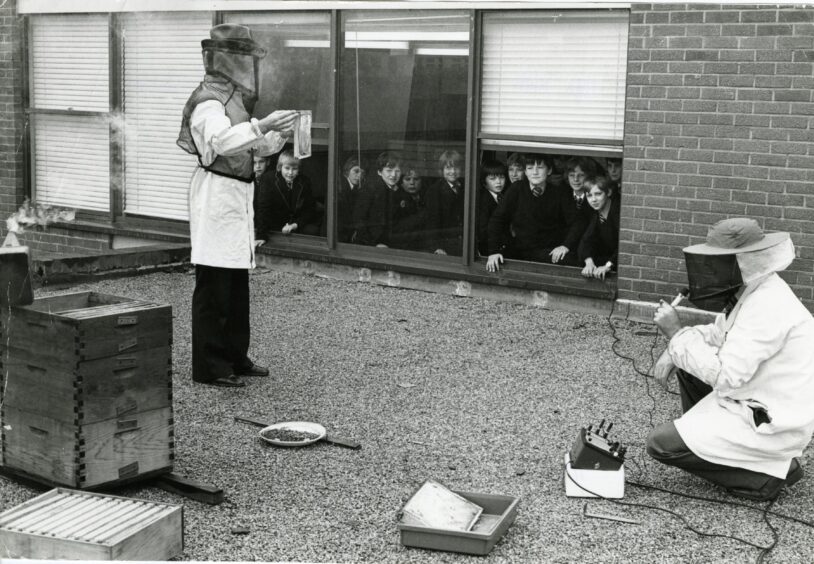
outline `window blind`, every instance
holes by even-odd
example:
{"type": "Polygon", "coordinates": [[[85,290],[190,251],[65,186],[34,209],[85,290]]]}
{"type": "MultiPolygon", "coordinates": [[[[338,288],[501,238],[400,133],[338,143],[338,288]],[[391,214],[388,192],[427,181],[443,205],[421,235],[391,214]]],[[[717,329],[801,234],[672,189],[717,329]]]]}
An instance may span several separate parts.
{"type": "Polygon", "coordinates": [[[198,159],[176,146],[183,108],[189,96],[204,77],[200,40],[207,38],[212,24],[212,14],[199,12],[177,13],[127,13],[123,19],[124,149],[124,208],[126,213],[181,220],[188,219],[188,186],[198,159]]]}
{"type": "Polygon", "coordinates": [[[32,129],[34,134],[33,155],[34,182],[36,187],[35,198],[40,203],[105,212],[109,211],[109,197],[110,189],[109,176],[110,146],[109,125],[106,117],[48,114],[33,114],[32,129]]]}
{"type": "Polygon", "coordinates": [[[33,145],[34,198],[42,203],[109,212],[110,137],[107,116],[109,109],[109,42],[108,19],[107,15],[43,15],[31,17],[29,42],[31,107],[35,109],[101,112],[101,116],[51,113],[34,113],[31,122],[33,145]]]}
{"type": "Polygon", "coordinates": [[[627,36],[628,23],[626,12],[568,12],[546,13],[523,12],[503,14],[485,14],[483,28],[481,114],[481,132],[485,134],[529,136],[557,140],[621,141],[623,136],[627,36]]]}

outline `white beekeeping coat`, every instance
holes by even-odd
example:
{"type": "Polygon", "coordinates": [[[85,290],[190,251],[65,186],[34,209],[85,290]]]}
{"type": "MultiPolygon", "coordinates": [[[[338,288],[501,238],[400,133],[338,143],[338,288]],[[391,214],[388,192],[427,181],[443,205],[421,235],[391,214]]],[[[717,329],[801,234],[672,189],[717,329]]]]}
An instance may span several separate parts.
{"type": "Polygon", "coordinates": [[[777,274],[773,273],[746,284],[746,289],[727,319],[721,315],[714,324],[683,328],[671,339],[668,349],[674,364],[713,387],[713,391],[676,421],[675,425],[684,442],[696,455],[710,462],[747,469],[785,479],[792,458],[800,456],[811,438],[814,427],[814,318],[777,274]],[[764,408],[772,422],[756,425],[753,415],[756,408],[764,408]]]}
{"type": "MultiPolygon", "coordinates": [[[[198,167],[192,176],[189,197],[191,248],[191,260],[193,264],[227,268],[246,269],[254,267],[254,228],[253,207],[254,187],[252,183],[221,176],[198,167]]],[[[190,119],[190,129],[204,165],[209,166],[218,155],[230,156],[255,148],[258,155],[265,156],[275,153],[282,149],[285,139],[275,130],[263,135],[254,123],[246,122],[232,126],[223,106],[219,101],[209,100],[196,105],[190,119]]]]}

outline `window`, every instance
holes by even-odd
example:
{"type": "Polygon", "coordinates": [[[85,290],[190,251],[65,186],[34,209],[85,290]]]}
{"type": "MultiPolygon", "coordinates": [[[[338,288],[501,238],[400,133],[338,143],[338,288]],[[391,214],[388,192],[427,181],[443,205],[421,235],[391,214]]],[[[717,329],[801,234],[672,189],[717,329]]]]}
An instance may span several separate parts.
{"type": "Polygon", "coordinates": [[[343,242],[460,256],[462,252],[464,206],[469,38],[469,14],[460,12],[347,12],[343,16],[341,41],[340,106],[340,177],[338,181],[338,241],[343,242]],[[355,167],[363,169],[363,180],[347,175],[355,167]]]}
{"type": "MultiPolygon", "coordinates": [[[[292,173],[293,153],[282,157],[274,155],[257,183],[255,224],[260,238],[266,239],[271,232],[281,232],[286,225],[298,225],[292,234],[299,235],[325,236],[327,226],[325,206],[328,186],[328,141],[332,98],[331,79],[333,66],[330,55],[330,14],[326,13],[248,13],[226,14],[225,22],[244,24],[251,29],[252,38],[267,49],[267,55],[258,63],[259,83],[259,98],[252,114],[259,119],[279,109],[308,110],[312,115],[311,156],[298,161],[296,176],[288,188],[292,173]]],[[[294,150],[288,143],[283,152],[294,150]]]]}
{"type": "Polygon", "coordinates": [[[482,257],[499,253],[515,260],[551,263],[583,269],[595,259],[599,268],[611,263],[615,268],[621,193],[621,147],[623,139],[627,33],[627,12],[494,12],[483,16],[479,128],[482,187],[477,196],[476,250],[482,257]],[[499,176],[505,176],[502,192],[497,190],[499,176]]]}
{"type": "Polygon", "coordinates": [[[33,16],[30,21],[31,98],[30,104],[32,143],[34,198],[41,203],[105,212],[110,209],[110,145],[109,32],[108,15],[83,16],[33,16]]]}
{"type": "Polygon", "coordinates": [[[481,103],[481,131],[488,136],[521,136],[553,141],[598,142],[621,142],[623,134],[627,36],[627,14],[619,12],[586,13],[582,12],[536,13],[510,13],[490,13],[484,16],[481,103]]]}
{"type": "Polygon", "coordinates": [[[197,164],[196,159],[176,146],[181,119],[181,111],[190,95],[202,79],[204,72],[201,56],[201,39],[208,37],[212,21],[211,13],[182,13],[143,13],[125,14],[122,19],[123,51],[123,76],[124,212],[128,214],[182,220],[188,219],[188,195],[190,179],[197,164]]]}

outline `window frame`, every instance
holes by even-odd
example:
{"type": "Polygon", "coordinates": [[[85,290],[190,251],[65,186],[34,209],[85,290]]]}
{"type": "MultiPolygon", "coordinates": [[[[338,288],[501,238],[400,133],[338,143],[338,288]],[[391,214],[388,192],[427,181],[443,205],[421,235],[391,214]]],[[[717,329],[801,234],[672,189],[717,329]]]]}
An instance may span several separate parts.
{"type": "MultiPolygon", "coordinates": [[[[449,279],[464,279],[478,283],[548,291],[606,299],[616,297],[616,276],[604,281],[582,279],[577,268],[509,260],[499,274],[486,273],[485,258],[477,256],[475,245],[478,168],[479,155],[485,150],[534,151],[591,156],[622,157],[623,141],[595,143],[590,139],[580,139],[579,145],[564,139],[543,139],[532,136],[494,135],[483,133],[480,126],[484,14],[505,11],[547,11],[553,9],[545,6],[497,7],[470,6],[441,6],[439,10],[455,9],[467,13],[469,18],[469,48],[466,120],[466,174],[463,241],[464,251],[459,258],[409,251],[371,248],[337,241],[337,221],[336,174],[329,173],[326,182],[326,237],[274,235],[257,253],[381,270],[393,269],[403,272],[449,279]]],[[[110,211],[78,210],[76,229],[81,229],[81,221],[106,222],[115,230],[140,230],[177,235],[188,235],[188,221],[124,214],[124,156],[123,133],[110,130],[110,211]]],[[[316,125],[328,129],[328,171],[336,171],[340,134],[337,123],[341,92],[337,74],[341,69],[342,13],[352,10],[373,10],[378,8],[361,5],[339,9],[316,5],[313,9],[301,6],[289,9],[211,10],[213,26],[222,23],[230,13],[318,11],[330,14],[330,59],[332,66],[329,123],[316,125]]],[[[102,115],[114,118],[122,112],[123,92],[123,40],[121,34],[122,21],[119,12],[109,14],[110,110],[102,115]]],[[[31,108],[30,76],[32,63],[29,50],[31,13],[24,16],[23,101],[26,125],[31,124],[31,114],[46,111],[31,108]]],[[[36,186],[33,158],[34,130],[25,126],[23,156],[26,173],[24,191],[30,198],[36,186]]],[[[408,5],[395,9],[405,11],[416,10],[408,5]]],[[[629,13],[629,8],[620,5],[613,8],[629,13]]]]}

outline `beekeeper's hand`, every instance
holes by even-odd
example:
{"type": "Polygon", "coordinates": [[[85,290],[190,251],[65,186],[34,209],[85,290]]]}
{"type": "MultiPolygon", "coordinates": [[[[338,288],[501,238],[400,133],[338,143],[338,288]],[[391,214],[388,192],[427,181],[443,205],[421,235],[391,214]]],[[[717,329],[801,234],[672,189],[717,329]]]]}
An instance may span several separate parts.
{"type": "Polygon", "coordinates": [[[259,128],[264,134],[270,131],[285,132],[292,131],[299,114],[296,110],[278,110],[269,114],[257,122],[259,128]]]}

